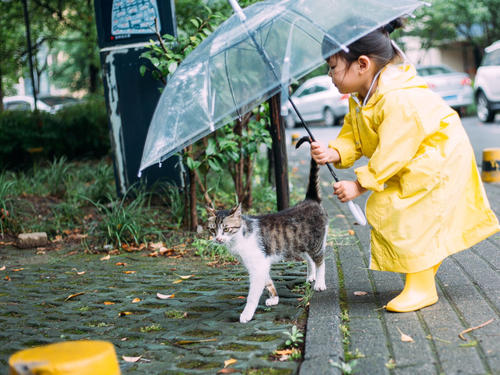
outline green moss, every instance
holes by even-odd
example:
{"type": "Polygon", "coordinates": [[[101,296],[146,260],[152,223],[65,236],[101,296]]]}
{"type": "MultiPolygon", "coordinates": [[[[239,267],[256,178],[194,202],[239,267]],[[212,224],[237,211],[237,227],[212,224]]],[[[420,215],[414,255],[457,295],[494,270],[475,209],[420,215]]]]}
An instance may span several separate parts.
{"type": "Polygon", "coordinates": [[[261,368],[257,369],[249,369],[246,373],[246,375],[288,375],[293,373],[294,371],[290,369],[286,369],[268,368],[261,368]]]}
{"type": "Polygon", "coordinates": [[[185,332],[184,331],[184,335],[189,336],[203,338],[208,338],[221,335],[221,333],[220,331],[200,330],[193,330],[185,332]]]}
{"type": "Polygon", "coordinates": [[[218,311],[218,309],[214,307],[208,306],[194,306],[189,309],[190,311],[201,312],[209,312],[218,311]]]}
{"type": "Polygon", "coordinates": [[[241,337],[241,339],[248,341],[263,342],[268,342],[280,339],[283,336],[279,335],[272,335],[268,334],[270,335],[250,335],[241,337]]]}
{"type": "Polygon", "coordinates": [[[221,364],[217,362],[206,362],[198,360],[194,360],[192,361],[188,361],[177,364],[177,368],[178,367],[186,369],[195,369],[206,370],[213,369],[221,367],[221,364]]]}
{"type": "Polygon", "coordinates": [[[220,350],[224,350],[240,352],[246,352],[259,349],[259,347],[254,345],[241,344],[235,343],[230,343],[232,344],[227,344],[218,346],[219,351],[220,350]]]}
{"type": "Polygon", "coordinates": [[[173,319],[183,319],[188,317],[188,315],[186,312],[177,310],[168,310],[170,311],[166,311],[165,314],[166,318],[173,319]]]}

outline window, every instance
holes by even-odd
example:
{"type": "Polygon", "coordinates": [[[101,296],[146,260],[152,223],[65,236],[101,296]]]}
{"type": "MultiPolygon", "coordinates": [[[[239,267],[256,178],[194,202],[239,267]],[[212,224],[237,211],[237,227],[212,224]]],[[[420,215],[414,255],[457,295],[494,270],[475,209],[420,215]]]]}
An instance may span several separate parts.
{"type": "Polygon", "coordinates": [[[483,66],[487,66],[500,65],[500,48],[489,53],[485,56],[483,61],[481,65],[483,66]]]}

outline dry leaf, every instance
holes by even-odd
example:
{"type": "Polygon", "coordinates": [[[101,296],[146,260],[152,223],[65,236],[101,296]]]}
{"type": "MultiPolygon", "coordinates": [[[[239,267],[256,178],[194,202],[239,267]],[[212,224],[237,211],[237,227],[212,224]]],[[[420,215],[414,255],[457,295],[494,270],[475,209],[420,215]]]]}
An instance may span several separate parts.
{"type": "Polygon", "coordinates": [[[352,293],[356,296],[364,296],[368,294],[367,292],[363,291],[356,291],[352,293]]]}
{"type": "Polygon", "coordinates": [[[66,297],[65,301],[69,301],[68,300],[73,298],[77,296],[79,296],[85,294],[85,292],[81,292],[73,294],[72,294],[67,297],[66,297]]]}
{"type": "Polygon", "coordinates": [[[86,273],[86,271],[82,271],[78,272],[79,271],[75,272],[78,274],[76,275],[82,275],[86,273]]]}
{"type": "Polygon", "coordinates": [[[132,303],[137,303],[141,301],[141,299],[139,298],[134,298],[132,301],[132,303]]]}
{"type": "Polygon", "coordinates": [[[17,272],[25,269],[23,268],[15,268],[17,269],[12,269],[13,272],[17,272]]]}
{"type": "Polygon", "coordinates": [[[173,281],[173,284],[177,284],[182,282],[183,280],[182,279],[178,279],[178,280],[173,281]]]}
{"type": "Polygon", "coordinates": [[[127,263],[122,262],[118,262],[116,263],[115,264],[115,265],[120,266],[127,266],[127,263]]]}
{"type": "Polygon", "coordinates": [[[143,356],[134,357],[122,356],[122,358],[124,361],[134,363],[139,361],[142,357],[143,356]]]}
{"type": "Polygon", "coordinates": [[[398,330],[401,335],[401,341],[404,342],[414,342],[414,341],[411,336],[405,334],[397,327],[398,330]]]}
{"type": "Polygon", "coordinates": [[[179,276],[181,279],[186,280],[194,276],[195,275],[188,275],[184,276],[180,275],[179,276]]]}
{"type": "Polygon", "coordinates": [[[351,235],[355,235],[355,231],[353,230],[348,230],[348,234],[351,235]]]}
{"type": "Polygon", "coordinates": [[[158,257],[159,253],[156,251],[152,252],[147,255],[150,257],[158,257]]]}
{"type": "Polygon", "coordinates": [[[341,218],[345,218],[345,215],[341,214],[337,214],[336,217],[341,218]]]}
{"type": "Polygon", "coordinates": [[[12,281],[11,280],[10,276],[6,275],[4,279],[4,280],[8,281],[12,281]]]}
{"type": "Polygon", "coordinates": [[[128,274],[133,274],[137,272],[135,271],[130,270],[128,271],[123,271],[123,273],[128,274]]]}
{"type": "Polygon", "coordinates": [[[111,259],[110,258],[110,255],[109,254],[105,256],[99,259],[102,261],[111,259]]]}
{"type": "Polygon", "coordinates": [[[162,299],[166,299],[173,298],[175,295],[176,294],[166,295],[159,293],[158,293],[156,294],[157,298],[162,299]]]}
{"type": "Polygon", "coordinates": [[[110,301],[106,301],[102,303],[105,305],[113,305],[116,303],[111,301],[110,301]]]}
{"type": "Polygon", "coordinates": [[[126,341],[129,339],[126,337],[124,337],[119,340],[121,341],[124,342],[122,341],[126,341]]]}
{"type": "Polygon", "coordinates": [[[230,358],[229,360],[225,360],[224,363],[224,368],[225,368],[238,362],[236,359],[230,358]]]}
{"type": "Polygon", "coordinates": [[[120,317],[124,316],[131,315],[134,313],[127,311],[123,311],[125,312],[121,312],[118,314],[120,317]]]}
{"type": "Polygon", "coordinates": [[[4,271],[6,268],[5,264],[4,267],[3,265],[0,269],[0,271],[4,271]]]}
{"type": "Polygon", "coordinates": [[[282,350],[277,350],[274,352],[278,355],[282,356],[286,355],[290,355],[294,352],[293,351],[292,349],[286,349],[282,350]]]}

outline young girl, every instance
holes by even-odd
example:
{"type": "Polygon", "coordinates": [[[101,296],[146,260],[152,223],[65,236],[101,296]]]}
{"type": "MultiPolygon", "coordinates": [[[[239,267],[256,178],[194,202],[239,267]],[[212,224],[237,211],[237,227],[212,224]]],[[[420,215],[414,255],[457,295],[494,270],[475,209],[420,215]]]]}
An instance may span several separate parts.
{"type": "MultiPolygon", "coordinates": [[[[333,82],[341,93],[351,93],[349,110],[337,139],[330,142],[327,148],[317,141],[311,145],[311,155],[318,164],[333,162],[337,168],[349,168],[363,155],[369,159],[368,164],[356,169],[357,181],[340,181],[334,185],[334,193],[342,203],[354,199],[368,190],[372,191],[366,206],[367,219],[371,226],[371,270],[406,273],[404,290],[385,306],[388,311],[403,312],[414,311],[433,304],[438,300],[434,276],[443,259],[450,255],[470,247],[498,231],[499,223],[491,209],[479,176],[472,148],[458,116],[440,97],[429,89],[410,64],[394,65],[395,60],[400,57],[399,50],[389,37],[390,32],[403,24],[398,19],[349,45],[349,52],[340,51],[327,59],[333,82]]],[[[327,39],[323,43],[324,51],[333,50],[327,39]]]]}

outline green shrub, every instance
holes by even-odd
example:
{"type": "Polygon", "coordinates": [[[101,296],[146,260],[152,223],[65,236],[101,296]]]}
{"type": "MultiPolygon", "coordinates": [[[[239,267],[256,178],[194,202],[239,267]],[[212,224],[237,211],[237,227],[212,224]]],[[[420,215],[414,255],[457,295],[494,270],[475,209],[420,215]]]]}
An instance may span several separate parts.
{"type": "Polygon", "coordinates": [[[42,112],[37,114],[27,111],[5,111],[0,114],[0,169],[15,169],[32,166],[34,161],[47,160],[52,161],[55,157],[59,158],[63,156],[71,160],[89,157],[98,158],[109,153],[110,146],[107,115],[104,102],[94,99],[66,107],[54,114],[42,112]]]}

